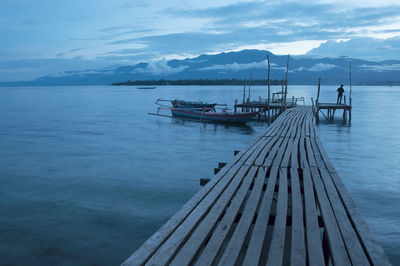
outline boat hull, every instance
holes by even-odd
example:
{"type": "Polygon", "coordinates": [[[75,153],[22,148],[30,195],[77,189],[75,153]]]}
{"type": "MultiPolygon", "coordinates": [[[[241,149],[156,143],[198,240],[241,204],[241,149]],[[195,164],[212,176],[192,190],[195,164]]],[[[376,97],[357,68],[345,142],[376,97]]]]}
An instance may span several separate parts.
{"type": "Polygon", "coordinates": [[[189,109],[189,110],[177,108],[171,108],[172,116],[179,117],[191,119],[195,119],[205,121],[210,121],[230,123],[246,123],[250,121],[255,118],[258,112],[239,113],[217,112],[201,112],[203,111],[189,109]]]}

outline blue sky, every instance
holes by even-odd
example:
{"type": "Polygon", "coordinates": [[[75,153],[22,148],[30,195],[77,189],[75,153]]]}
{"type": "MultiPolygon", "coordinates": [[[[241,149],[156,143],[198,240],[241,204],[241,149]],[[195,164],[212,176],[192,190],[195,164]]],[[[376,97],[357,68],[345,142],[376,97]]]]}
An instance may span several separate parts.
{"type": "Polygon", "coordinates": [[[379,1],[333,1],[329,0],[313,1],[229,1],[134,0],[78,0],[1,0],[0,5],[0,81],[31,79],[40,76],[70,70],[79,70],[135,64],[141,61],[149,61],[191,57],[204,53],[214,53],[239,50],[247,48],[266,49],[278,54],[306,54],[330,56],[347,55],[381,60],[400,55],[400,1],[385,0],[379,1]]]}

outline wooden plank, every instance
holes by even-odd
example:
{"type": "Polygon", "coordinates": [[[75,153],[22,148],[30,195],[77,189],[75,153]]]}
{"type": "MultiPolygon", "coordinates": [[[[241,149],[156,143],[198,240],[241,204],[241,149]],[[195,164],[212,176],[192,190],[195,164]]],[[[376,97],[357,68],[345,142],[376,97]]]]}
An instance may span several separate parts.
{"type": "Polygon", "coordinates": [[[277,207],[277,211],[274,224],[274,228],[272,236],[271,244],[269,249],[267,261],[267,265],[282,265],[283,259],[285,237],[287,216],[288,200],[287,170],[287,169],[280,168],[279,173],[279,187],[277,207]]]}
{"type": "Polygon", "coordinates": [[[294,122],[289,130],[288,135],[287,133],[287,137],[289,137],[294,138],[296,133],[298,121],[299,119],[297,115],[296,118],[294,122]]]}
{"type": "Polygon", "coordinates": [[[316,126],[315,118],[311,112],[310,116],[311,115],[310,123],[309,127],[310,125],[310,138],[314,138],[316,137],[315,132],[316,127],[315,124],[316,126]]]}
{"type": "Polygon", "coordinates": [[[286,123],[285,126],[280,133],[280,137],[288,137],[289,132],[293,125],[296,118],[296,117],[291,116],[293,117],[291,117],[289,118],[286,123]]]}
{"type": "Polygon", "coordinates": [[[298,151],[299,143],[300,139],[299,138],[295,138],[293,142],[292,149],[291,159],[290,164],[291,168],[297,169],[298,167],[299,169],[298,155],[298,151]]]}
{"type": "Polygon", "coordinates": [[[267,156],[270,152],[272,147],[276,145],[280,145],[276,143],[281,139],[277,137],[268,137],[269,141],[268,143],[259,154],[256,159],[254,163],[254,164],[258,166],[262,166],[267,156]]]}
{"type": "Polygon", "coordinates": [[[356,206],[354,202],[337,173],[330,160],[319,138],[317,138],[316,141],[321,154],[324,159],[326,166],[337,189],[348,214],[350,219],[355,226],[358,235],[362,242],[363,248],[367,251],[367,255],[374,265],[391,265],[385,253],[381,246],[376,240],[364,218],[362,216],[359,210],[356,206]]]}
{"type": "Polygon", "coordinates": [[[272,127],[271,131],[269,131],[263,136],[271,137],[276,136],[280,130],[284,127],[284,117],[281,117],[281,116],[273,122],[271,126],[272,127]]]}
{"type": "Polygon", "coordinates": [[[240,220],[225,250],[220,262],[221,265],[234,265],[238,258],[241,250],[244,244],[246,237],[249,232],[253,219],[255,215],[258,204],[260,200],[261,195],[266,174],[265,169],[266,168],[260,167],[258,173],[257,178],[255,182],[254,187],[247,202],[240,220]]]}
{"type": "Polygon", "coordinates": [[[205,242],[207,238],[218,221],[226,209],[226,213],[218,225],[209,242],[198,261],[201,261],[201,258],[205,258],[212,261],[215,257],[233,222],[248,191],[256,173],[258,167],[251,167],[248,173],[244,176],[236,179],[238,182],[229,186],[223,193],[211,209],[205,218],[201,220],[198,226],[191,235],[189,240],[185,243],[179,252],[171,262],[171,265],[185,265],[190,263],[196,254],[205,242]],[[228,204],[232,199],[232,201],[227,211],[228,204]]]}
{"type": "MultiPolygon", "coordinates": [[[[286,152],[289,140],[289,138],[284,138],[280,147],[278,148],[277,153],[272,163],[272,166],[275,167],[279,167],[281,166],[281,162],[283,157],[286,152]]],[[[290,155],[290,152],[289,153],[290,155]]]]}
{"type": "Polygon", "coordinates": [[[301,135],[302,129],[302,125],[304,122],[305,117],[307,113],[307,111],[306,113],[304,108],[300,116],[299,117],[298,123],[297,126],[297,130],[296,132],[298,135],[299,138],[301,135]]]}
{"type": "Polygon", "coordinates": [[[299,148],[298,146],[299,152],[299,168],[307,168],[309,167],[308,164],[306,152],[305,145],[305,138],[300,138],[299,141],[299,148]]]}
{"type": "MultiPolygon", "coordinates": [[[[232,177],[239,169],[240,165],[236,164],[242,157],[246,155],[245,151],[250,149],[252,146],[250,145],[245,148],[243,152],[234,157],[233,161],[229,163],[197,193],[170,219],[157,231],[136,251],[121,265],[141,265],[145,263],[180,225],[183,221],[208,194],[213,190],[215,186],[219,184],[221,180],[224,176],[232,177]]],[[[225,178],[222,186],[231,180],[229,178],[225,178]]]]}
{"type": "Polygon", "coordinates": [[[300,137],[305,138],[306,136],[306,128],[305,130],[306,126],[306,122],[303,118],[303,121],[301,127],[300,133],[300,137]]]}
{"type": "Polygon", "coordinates": [[[346,211],[343,205],[336,189],[327,170],[323,169],[320,169],[320,175],[325,186],[327,193],[329,199],[331,204],[340,230],[350,258],[353,265],[368,265],[369,263],[368,259],[366,256],[358,238],[347,215],[346,211]]]}
{"type": "Polygon", "coordinates": [[[262,138],[257,141],[259,142],[254,143],[254,145],[248,149],[245,153],[238,161],[238,163],[243,164],[248,160],[249,157],[253,155],[253,153],[257,151],[258,144],[264,142],[262,141],[266,139],[264,138],[262,138]]]}
{"type": "Polygon", "coordinates": [[[313,151],[314,157],[315,155],[315,160],[318,168],[325,168],[326,166],[324,161],[318,148],[316,143],[316,139],[314,138],[313,137],[310,141],[311,147],[313,151]]]}
{"type": "Polygon", "coordinates": [[[251,234],[250,240],[246,254],[242,265],[258,265],[262,251],[263,244],[265,240],[264,238],[266,233],[269,218],[270,214],[271,208],[278,172],[278,168],[270,168],[270,172],[268,180],[267,187],[262,200],[257,217],[253,230],[251,234]]]}
{"type": "Polygon", "coordinates": [[[290,158],[292,154],[293,147],[293,143],[294,139],[293,138],[289,138],[288,140],[287,147],[285,150],[284,157],[283,155],[282,162],[280,164],[281,167],[285,167],[286,168],[290,166],[290,158]]]}
{"type": "Polygon", "coordinates": [[[272,145],[270,142],[271,142],[272,138],[266,138],[264,137],[262,141],[261,141],[257,144],[257,148],[249,157],[244,163],[244,164],[249,165],[253,165],[255,164],[255,160],[259,157],[259,155],[262,151],[264,149],[269,149],[268,147],[272,145]]]}
{"type": "Polygon", "coordinates": [[[290,171],[291,180],[292,202],[292,223],[291,246],[291,251],[290,264],[299,266],[306,265],[306,258],[305,241],[303,217],[303,202],[301,194],[299,177],[297,169],[291,168],[290,171]]]}
{"type": "MultiPolygon", "coordinates": [[[[163,244],[154,254],[148,261],[147,263],[151,265],[163,265],[169,263],[177,251],[184,243],[200,221],[203,219],[215,202],[220,195],[223,190],[227,187],[223,182],[219,182],[215,187],[199,204],[196,208],[179,226],[163,244]]],[[[241,166],[239,172],[232,178],[232,182],[230,182],[228,188],[235,188],[240,182],[243,177],[247,172],[249,168],[248,166],[241,166]]]]}
{"type": "Polygon", "coordinates": [[[309,168],[303,169],[304,198],[305,206],[306,237],[307,239],[307,254],[309,265],[325,265],[322,247],[322,242],[319,229],[315,198],[314,197],[314,191],[313,184],[311,178],[311,174],[309,168]]]}
{"type": "Polygon", "coordinates": [[[338,225],[335,218],[329,201],[318,171],[318,168],[311,168],[312,179],[315,186],[316,193],[317,197],[320,207],[321,215],[323,219],[328,239],[328,243],[331,256],[334,264],[337,265],[350,265],[350,260],[347,253],[338,225]]]}
{"type": "Polygon", "coordinates": [[[278,151],[283,142],[284,142],[285,138],[278,138],[277,142],[275,144],[271,149],[262,166],[269,167],[271,166],[278,151]]]}
{"type": "Polygon", "coordinates": [[[306,147],[307,159],[309,167],[316,167],[317,165],[315,158],[314,152],[311,146],[310,139],[311,138],[307,138],[305,139],[306,147]]]}

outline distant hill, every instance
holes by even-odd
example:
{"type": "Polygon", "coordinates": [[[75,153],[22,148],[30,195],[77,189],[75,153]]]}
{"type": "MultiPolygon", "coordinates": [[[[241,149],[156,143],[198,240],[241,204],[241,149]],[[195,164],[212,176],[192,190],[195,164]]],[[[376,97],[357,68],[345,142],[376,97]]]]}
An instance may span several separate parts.
{"type": "MultiPolygon", "coordinates": [[[[236,52],[223,53],[212,55],[201,55],[197,57],[178,60],[147,62],[143,62],[130,66],[123,66],[110,70],[102,70],[70,71],[42,77],[31,81],[17,82],[2,82],[0,86],[25,86],[68,85],[109,85],[113,83],[140,80],[144,81],[153,80],[200,80],[204,79],[215,80],[248,79],[251,71],[253,79],[266,79],[267,67],[266,58],[269,53],[271,60],[271,79],[280,80],[285,79],[286,65],[287,56],[273,54],[265,50],[243,50],[236,52]]],[[[329,58],[314,58],[310,56],[293,56],[290,60],[289,84],[307,85],[306,84],[317,84],[318,77],[322,78],[322,83],[335,85],[340,83],[349,84],[349,62],[352,64],[353,85],[374,85],[381,84],[400,85],[400,60],[391,60],[379,62],[356,59],[347,57],[329,58]]]]}

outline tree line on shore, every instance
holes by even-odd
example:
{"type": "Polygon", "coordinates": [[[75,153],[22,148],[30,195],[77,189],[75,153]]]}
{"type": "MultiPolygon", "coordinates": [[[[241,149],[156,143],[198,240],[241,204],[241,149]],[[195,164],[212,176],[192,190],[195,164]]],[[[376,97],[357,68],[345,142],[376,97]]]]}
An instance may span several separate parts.
{"type": "MultiPolygon", "coordinates": [[[[245,85],[243,84],[252,85],[267,85],[267,79],[256,79],[252,80],[234,79],[203,79],[167,80],[162,79],[158,80],[136,80],[134,81],[130,80],[123,82],[116,82],[111,85],[118,86],[122,86],[153,85],[162,86],[165,85],[223,85],[245,85]]],[[[272,85],[281,85],[284,80],[271,80],[270,83],[272,85]]]]}

